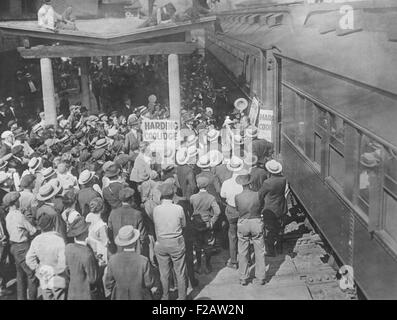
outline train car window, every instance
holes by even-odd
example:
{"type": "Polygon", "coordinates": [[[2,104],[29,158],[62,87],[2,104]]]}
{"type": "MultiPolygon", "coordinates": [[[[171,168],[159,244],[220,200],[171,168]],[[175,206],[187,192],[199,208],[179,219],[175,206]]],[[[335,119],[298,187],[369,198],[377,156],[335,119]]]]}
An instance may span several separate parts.
{"type": "Polygon", "coordinates": [[[296,134],[295,140],[297,145],[303,150],[305,150],[305,139],[306,135],[305,134],[306,130],[305,125],[305,98],[297,94],[296,96],[295,103],[295,123],[297,123],[296,134]]]}
{"type": "Polygon", "coordinates": [[[338,151],[334,146],[330,145],[329,148],[329,175],[342,189],[343,187],[345,172],[345,162],[343,154],[338,151]]]}
{"type": "Polygon", "coordinates": [[[397,182],[397,151],[394,151],[390,149],[385,151],[385,160],[384,164],[385,170],[385,175],[397,182]]]}
{"type": "Polygon", "coordinates": [[[330,116],[330,124],[331,130],[330,132],[332,137],[333,137],[343,143],[344,141],[344,120],[339,117],[332,114],[330,116]]]}
{"type": "Polygon", "coordinates": [[[317,106],[316,111],[316,124],[325,129],[329,128],[328,127],[328,125],[327,112],[321,108],[317,106]]]}
{"type": "Polygon", "coordinates": [[[313,139],[314,127],[314,106],[312,102],[307,100],[305,100],[304,108],[305,114],[305,153],[309,158],[310,160],[314,161],[314,143],[313,139]]]}
{"type": "Polygon", "coordinates": [[[392,194],[389,192],[385,190],[384,195],[384,213],[385,211],[383,222],[383,228],[386,232],[388,235],[392,237],[394,241],[397,241],[397,213],[396,215],[397,209],[397,196],[392,194]]]}
{"type": "Polygon", "coordinates": [[[282,112],[282,129],[283,133],[287,135],[292,141],[295,141],[295,124],[296,126],[295,117],[295,99],[296,95],[293,91],[286,87],[282,87],[282,99],[283,103],[282,112]]]}
{"type": "Polygon", "coordinates": [[[318,169],[321,165],[321,150],[322,138],[319,134],[315,133],[314,136],[314,162],[318,165],[318,169]]]}
{"type": "Polygon", "coordinates": [[[251,83],[251,71],[250,60],[250,56],[247,54],[245,58],[245,83],[247,87],[249,87],[251,83]]]}

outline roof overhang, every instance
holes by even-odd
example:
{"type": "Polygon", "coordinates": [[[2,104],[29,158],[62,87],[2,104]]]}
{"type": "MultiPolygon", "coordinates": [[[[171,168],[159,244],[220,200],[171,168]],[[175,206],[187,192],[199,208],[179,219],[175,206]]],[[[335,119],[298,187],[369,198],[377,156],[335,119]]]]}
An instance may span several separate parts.
{"type": "Polygon", "coordinates": [[[202,17],[195,22],[189,21],[174,23],[170,22],[150,27],[139,27],[145,21],[138,19],[106,19],[76,20],[78,30],[61,30],[54,32],[38,26],[37,21],[14,21],[0,22],[0,30],[8,35],[27,37],[64,42],[71,42],[84,45],[93,44],[105,46],[109,46],[168,36],[187,32],[192,30],[209,28],[213,27],[216,20],[216,16],[202,17]]]}

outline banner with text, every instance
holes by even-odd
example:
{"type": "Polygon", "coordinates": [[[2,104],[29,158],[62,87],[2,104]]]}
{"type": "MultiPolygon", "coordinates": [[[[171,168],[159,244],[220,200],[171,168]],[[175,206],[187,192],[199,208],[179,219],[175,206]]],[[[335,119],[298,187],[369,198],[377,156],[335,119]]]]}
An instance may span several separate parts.
{"type": "Polygon", "coordinates": [[[141,127],[143,135],[143,141],[149,142],[158,141],[166,142],[177,141],[179,136],[179,126],[178,121],[168,120],[144,120],[141,127]]]}
{"type": "Polygon", "coordinates": [[[261,139],[265,139],[271,142],[272,142],[272,135],[273,115],[273,111],[271,110],[267,110],[261,109],[259,113],[258,128],[258,138],[261,139]]]}

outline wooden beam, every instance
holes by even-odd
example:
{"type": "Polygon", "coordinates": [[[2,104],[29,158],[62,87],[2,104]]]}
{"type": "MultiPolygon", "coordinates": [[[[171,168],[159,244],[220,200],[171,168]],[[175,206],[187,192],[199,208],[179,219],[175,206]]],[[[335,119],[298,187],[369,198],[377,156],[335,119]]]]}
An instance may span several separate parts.
{"type": "Polygon", "coordinates": [[[201,17],[200,20],[194,23],[188,21],[175,24],[169,24],[159,25],[151,27],[139,28],[129,31],[110,34],[97,34],[89,32],[81,31],[61,30],[56,33],[39,27],[29,28],[5,22],[0,22],[0,30],[8,35],[21,36],[44,39],[50,39],[56,41],[60,41],[75,42],[87,44],[111,45],[148,39],[155,37],[161,37],[173,34],[186,32],[190,30],[199,29],[211,26],[217,18],[212,16],[210,17],[201,17]]]}
{"type": "Polygon", "coordinates": [[[190,43],[178,42],[176,43],[163,43],[145,44],[124,46],[126,45],[98,48],[94,48],[81,45],[81,46],[62,45],[58,46],[38,46],[27,49],[23,47],[18,47],[18,50],[22,57],[26,59],[48,58],[69,57],[73,58],[78,57],[107,56],[136,55],[163,55],[175,53],[176,54],[192,54],[197,48],[197,43],[190,43]]]}

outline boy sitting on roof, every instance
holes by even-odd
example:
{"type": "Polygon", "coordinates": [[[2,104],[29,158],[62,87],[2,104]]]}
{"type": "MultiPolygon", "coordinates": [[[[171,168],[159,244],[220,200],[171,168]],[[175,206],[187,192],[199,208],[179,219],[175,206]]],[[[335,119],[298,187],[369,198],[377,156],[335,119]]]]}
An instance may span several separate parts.
{"type": "Polygon", "coordinates": [[[76,30],[75,19],[72,14],[72,7],[68,7],[62,15],[58,14],[54,9],[52,5],[52,0],[45,0],[38,12],[38,25],[56,32],[60,29],[76,30]]]}

